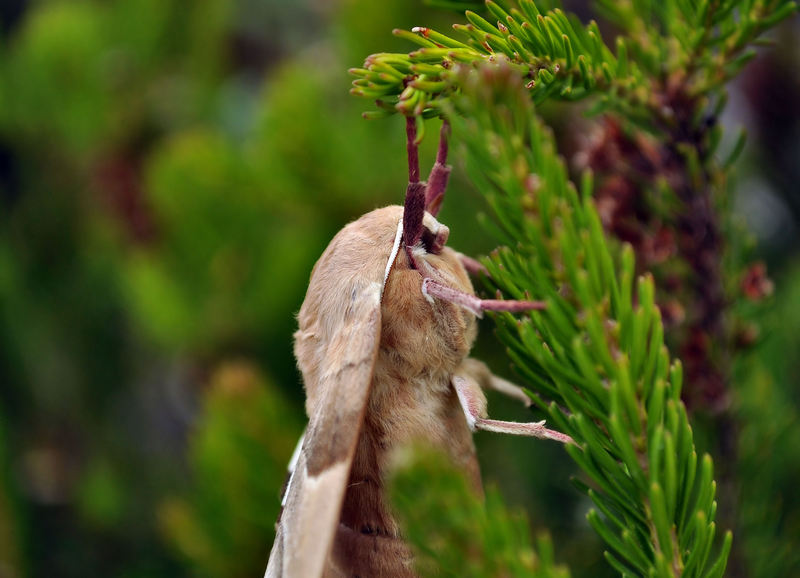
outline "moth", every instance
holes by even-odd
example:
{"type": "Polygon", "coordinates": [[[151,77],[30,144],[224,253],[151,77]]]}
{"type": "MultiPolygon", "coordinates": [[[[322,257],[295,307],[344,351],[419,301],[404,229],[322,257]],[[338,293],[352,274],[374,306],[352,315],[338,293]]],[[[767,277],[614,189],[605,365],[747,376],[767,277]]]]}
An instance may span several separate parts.
{"type": "Polygon", "coordinates": [[[292,459],[266,578],[414,577],[412,556],[393,517],[383,489],[392,449],[418,439],[444,450],[479,489],[482,485],[471,432],[485,430],[570,442],[569,436],[545,428],[543,423],[513,423],[488,419],[483,388],[492,388],[530,403],[522,389],[492,374],[484,364],[468,356],[476,335],[476,319],[486,310],[524,311],[544,307],[536,301],[483,300],[476,297],[468,273],[481,265],[446,246],[449,229],[436,219],[451,169],[446,165],[448,125],[444,122],[436,161],[427,182],[420,182],[415,119],[407,119],[409,182],[404,205],[376,209],[344,227],[333,239],[313,269],[307,293],[299,313],[294,350],[304,380],[309,424],[292,459]]]}

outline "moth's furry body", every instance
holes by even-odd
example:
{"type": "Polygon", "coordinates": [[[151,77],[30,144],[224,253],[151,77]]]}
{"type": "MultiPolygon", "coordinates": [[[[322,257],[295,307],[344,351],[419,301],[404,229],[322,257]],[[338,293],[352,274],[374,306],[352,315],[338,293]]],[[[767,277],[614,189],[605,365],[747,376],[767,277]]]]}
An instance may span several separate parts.
{"type": "MultiPolygon", "coordinates": [[[[401,250],[396,257],[382,291],[379,347],[371,371],[370,389],[341,510],[340,524],[326,568],[326,576],[347,576],[410,575],[410,555],[398,537],[399,530],[386,501],[384,480],[392,450],[417,439],[448,451],[479,487],[480,480],[472,436],[450,380],[469,352],[476,335],[475,315],[449,302],[427,300],[421,290],[422,276],[409,266],[408,256],[401,250]],[[363,556],[353,554],[356,547],[361,552],[381,551],[374,568],[363,556]],[[386,554],[397,558],[388,568],[386,554]],[[353,561],[358,559],[360,568],[353,568],[353,561]]],[[[337,368],[325,360],[340,359],[345,364],[362,362],[347,357],[354,344],[337,338],[344,326],[361,323],[350,306],[365,282],[373,282],[383,276],[403,208],[394,205],[374,211],[347,226],[336,236],[315,266],[305,301],[298,317],[295,351],[304,378],[309,418],[317,413],[331,383],[327,375],[337,368]]],[[[418,251],[414,258],[442,282],[465,292],[473,293],[469,277],[455,252],[445,246],[438,255],[418,251]]],[[[445,235],[447,231],[428,215],[425,221],[445,235]]],[[[357,422],[346,427],[358,428],[357,422]]]]}
{"type": "Polygon", "coordinates": [[[477,429],[569,441],[568,437],[544,428],[543,423],[521,424],[487,419],[484,386],[530,403],[522,389],[491,374],[484,364],[467,357],[476,336],[476,316],[485,310],[520,312],[544,307],[541,302],[477,299],[463,262],[480,271],[480,265],[445,246],[449,230],[435,219],[447,181],[445,122],[436,163],[427,184],[419,182],[414,118],[407,118],[409,181],[404,207],[392,206],[370,212],[338,232],[314,267],[306,297],[298,316],[299,328],[295,335],[295,354],[304,379],[309,424],[291,466],[266,578],[414,578],[412,558],[388,505],[384,487],[394,449],[418,440],[444,450],[481,491],[481,482],[471,433],[477,429]]]}

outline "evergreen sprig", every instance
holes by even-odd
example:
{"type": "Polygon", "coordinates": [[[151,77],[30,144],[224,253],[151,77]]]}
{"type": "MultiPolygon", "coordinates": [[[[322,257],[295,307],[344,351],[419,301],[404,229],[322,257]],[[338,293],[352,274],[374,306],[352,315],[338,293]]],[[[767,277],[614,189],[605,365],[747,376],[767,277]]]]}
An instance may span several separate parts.
{"type": "MultiPolygon", "coordinates": [[[[376,54],[368,57],[363,68],[354,69],[354,94],[376,100],[378,117],[396,112],[417,117],[447,116],[453,124],[458,139],[466,145],[471,176],[488,201],[493,218],[485,223],[508,248],[497,251],[487,263],[491,287],[510,297],[547,299],[548,308],[519,321],[507,314],[497,316],[500,337],[520,373],[530,381],[534,403],[578,443],[567,449],[589,480],[576,483],[596,504],[587,519],[608,546],[607,561],[624,576],[722,576],[730,553],[732,534],[716,537],[716,488],[711,457],[698,455],[681,395],[684,367],[668,353],[653,275],[644,272],[651,264],[640,246],[620,245],[606,237],[593,201],[593,178],[588,170],[577,188],[555,152],[552,136],[535,115],[534,106],[548,99],[575,101],[591,96],[590,114],[607,112],[621,132],[608,138],[607,149],[643,147],[639,172],[624,169],[636,159],[619,158],[607,169],[638,202],[663,197],[670,205],[669,214],[659,215],[676,236],[688,332],[715,345],[692,354],[674,333],[670,341],[683,356],[693,397],[712,391],[709,386],[729,379],[724,349],[728,346],[723,319],[726,300],[719,263],[724,249],[716,200],[724,190],[726,170],[744,147],[741,135],[725,162],[715,159],[723,131],[717,120],[726,103],[724,86],[754,55],[763,33],[798,10],[794,0],[597,0],[597,9],[621,31],[610,50],[593,21],[586,25],[559,9],[560,2],[489,0],[481,13],[466,11],[467,24],[455,25],[456,38],[425,28],[394,32],[421,47],[410,54],[376,54]]],[[[601,165],[597,190],[614,196],[601,165]]],[[[475,4],[467,0],[432,0],[453,7],[475,4]]]]}
{"type": "Polygon", "coordinates": [[[486,0],[486,19],[475,11],[466,10],[467,24],[454,24],[458,39],[425,27],[393,31],[421,47],[410,53],[380,53],[369,56],[362,67],[349,70],[356,78],[351,93],[374,100],[378,110],[364,114],[373,118],[397,112],[429,118],[442,114],[442,105],[460,88],[452,70],[458,65],[477,64],[506,57],[524,80],[531,97],[537,104],[549,98],[574,101],[593,94],[599,96],[592,112],[612,110],[650,131],[675,130],[674,99],[694,101],[719,90],[756,55],[754,47],[763,33],[797,11],[795,0],[662,0],[597,0],[598,10],[627,34],[617,36],[613,52],[605,43],[595,20],[584,26],[575,15],[566,13],[554,2],[519,0],[516,8],[510,0],[486,0]]]}
{"type": "Polygon", "coordinates": [[[701,0],[696,2],[685,0],[666,0],[655,2],[648,0],[597,0],[596,6],[601,13],[625,32],[632,56],[650,77],[661,79],[665,72],[676,71],[678,78],[686,78],[691,86],[689,93],[698,96],[719,88],[739,72],[757,53],[751,45],[765,32],[796,11],[796,3],[791,0],[701,0]]]}
{"type": "Polygon", "coordinates": [[[592,198],[592,179],[586,174],[579,191],[569,180],[563,163],[556,155],[552,136],[536,116],[523,84],[512,67],[501,65],[460,73],[461,96],[455,101],[458,114],[450,114],[460,141],[465,143],[472,178],[489,203],[494,218],[490,224],[499,240],[514,248],[498,250],[486,263],[493,286],[518,299],[528,291],[548,303],[547,308],[520,321],[509,315],[498,315],[498,332],[519,372],[533,385],[532,398],[555,425],[571,435],[577,444],[566,449],[590,480],[589,485],[577,482],[598,508],[588,513],[588,521],[608,545],[607,561],[625,576],[722,576],[732,541],[731,532],[726,533],[720,550],[711,556],[716,530],[715,486],[711,456],[698,456],[681,396],[682,372],[680,361],[671,361],[663,340],[661,314],[655,303],[652,277],[636,278],[633,250],[613,245],[605,238],[592,198]]]}
{"type": "Polygon", "coordinates": [[[460,34],[460,40],[428,28],[418,27],[410,31],[396,29],[393,33],[422,47],[409,54],[387,53],[374,54],[367,58],[364,67],[350,70],[357,78],[351,93],[373,99],[384,115],[399,111],[405,114],[429,117],[441,114],[443,103],[458,89],[457,76],[452,75],[455,65],[476,64],[501,58],[507,59],[524,81],[531,97],[536,103],[552,97],[567,100],[577,100],[596,92],[602,92],[605,96],[619,98],[621,94],[629,101],[643,100],[647,95],[636,89],[643,79],[637,67],[627,59],[624,43],[619,44],[615,55],[606,45],[594,20],[584,27],[573,14],[567,14],[558,8],[542,12],[532,0],[520,0],[518,9],[505,3],[486,1],[487,9],[495,24],[473,11],[466,11],[467,24],[456,24],[452,27],[460,34]]]}

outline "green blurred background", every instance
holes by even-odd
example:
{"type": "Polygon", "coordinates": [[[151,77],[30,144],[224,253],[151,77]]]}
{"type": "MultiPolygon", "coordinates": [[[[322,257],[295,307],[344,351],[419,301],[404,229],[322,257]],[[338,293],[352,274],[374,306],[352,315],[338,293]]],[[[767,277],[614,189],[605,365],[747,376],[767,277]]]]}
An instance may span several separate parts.
{"type": "MultiPolygon", "coordinates": [[[[312,265],[331,237],[346,222],[375,207],[402,201],[406,178],[403,119],[364,122],[359,113],[370,105],[348,95],[348,70],[371,52],[411,49],[391,35],[392,28],[424,24],[445,28],[460,16],[429,9],[417,1],[141,0],[76,1],[4,0],[0,5],[0,577],[157,576],[260,576],[265,568],[286,462],[303,427],[302,389],[291,351],[291,334],[312,265]]],[[[740,496],[746,506],[748,490],[779,497],[777,518],[756,504],[743,522],[758,553],[775,545],[766,532],[759,546],[760,525],[776,524],[778,536],[800,535],[795,481],[800,474],[800,435],[797,424],[800,366],[800,264],[797,243],[800,218],[800,27],[796,18],[775,32],[778,47],[762,54],[733,88],[726,125],[747,125],[752,138],[730,191],[734,207],[759,242],[751,252],[767,261],[776,285],[776,297],[758,311],[761,342],[738,366],[736,408],[742,419],[741,466],[744,470],[740,496]]],[[[574,576],[606,575],[599,544],[583,519],[587,506],[569,486],[573,466],[553,444],[480,435],[478,441],[486,478],[497,483],[512,506],[527,509],[534,531],[548,526],[555,540],[557,558],[571,563],[574,576]]],[[[451,226],[451,245],[477,256],[493,247],[474,225],[481,199],[457,171],[441,218],[451,226]]],[[[476,352],[500,374],[511,375],[486,323],[476,352]]],[[[492,414],[510,419],[531,420],[525,412],[493,396],[492,414]]],[[[560,108],[544,110],[562,135],[577,130],[560,108]]],[[[436,139],[425,139],[422,166],[432,161],[436,139]]],[[[586,16],[582,2],[566,3],[586,16]]]]}

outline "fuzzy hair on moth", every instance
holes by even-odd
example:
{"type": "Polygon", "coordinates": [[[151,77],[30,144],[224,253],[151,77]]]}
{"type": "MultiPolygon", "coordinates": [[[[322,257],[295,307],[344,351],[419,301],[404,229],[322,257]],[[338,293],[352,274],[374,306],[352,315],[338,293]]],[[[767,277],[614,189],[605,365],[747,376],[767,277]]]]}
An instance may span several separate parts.
{"type": "Polygon", "coordinates": [[[418,439],[444,450],[480,490],[482,485],[471,432],[483,430],[571,442],[570,438],[539,423],[515,423],[488,419],[484,388],[494,389],[530,404],[521,388],[493,375],[484,363],[468,357],[477,332],[476,319],[486,310],[521,312],[545,307],[537,301],[483,300],[476,296],[467,271],[479,270],[480,264],[445,246],[450,230],[436,219],[451,169],[446,165],[448,125],[443,123],[437,158],[427,182],[420,182],[415,118],[406,119],[409,180],[404,206],[391,206],[372,211],[344,227],[331,242],[314,267],[299,315],[294,350],[304,382],[309,423],[292,460],[265,578],[415,577],[412,554],[401,536],[383,489],[392,450],[418,439]]]}

